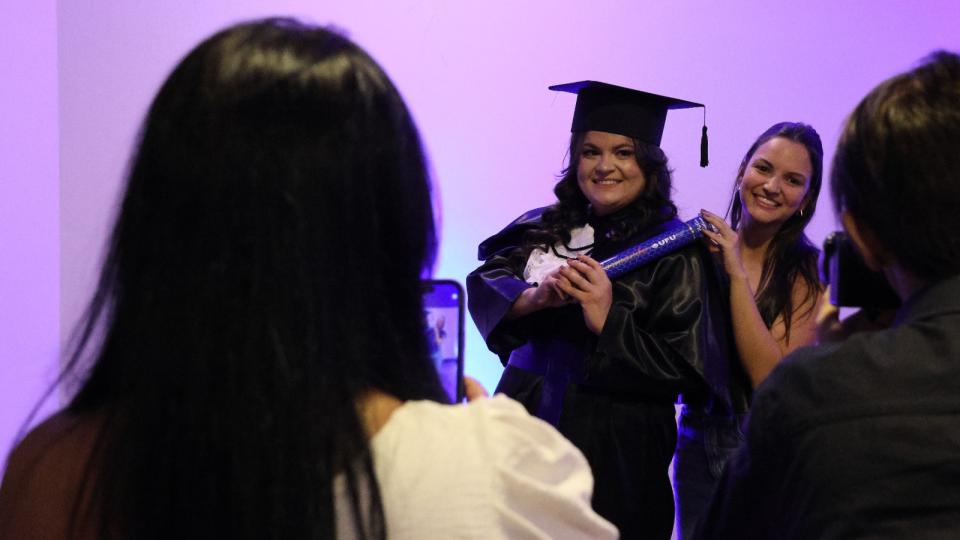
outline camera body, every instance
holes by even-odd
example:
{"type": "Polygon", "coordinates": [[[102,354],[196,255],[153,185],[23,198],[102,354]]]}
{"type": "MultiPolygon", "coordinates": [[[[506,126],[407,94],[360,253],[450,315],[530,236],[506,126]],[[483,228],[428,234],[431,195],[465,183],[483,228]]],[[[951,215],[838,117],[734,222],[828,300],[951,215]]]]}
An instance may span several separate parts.
{"type": "Polygon", "coordinates": [[[900,304],[900,300],[881,273],[869,269],[846,234],[839,230],[828,235],[823,244],[821,271],[824,282],[830,284],[830,303],[839,307],[854,307],[884,309],[897,308],[900,304]]]}

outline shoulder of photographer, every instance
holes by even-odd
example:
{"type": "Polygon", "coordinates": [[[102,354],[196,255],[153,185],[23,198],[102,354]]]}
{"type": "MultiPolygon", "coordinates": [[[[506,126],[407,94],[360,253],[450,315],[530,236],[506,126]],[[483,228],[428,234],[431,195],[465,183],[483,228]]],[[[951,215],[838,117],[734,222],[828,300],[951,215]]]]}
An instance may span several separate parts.
{"type": "Polygon", "coordinates": [[[434,534],[443,535],[443,527],[463,525],[457,515],[469,515],[470,531],[458,531],[458,535],[471,538],[540,538],[561,530],[567,538],[616,538],[616,529],[592,510],[590,500],[594,479],[581,452],[548,424],[528,414],[522,405],[502,394],[457,406],[449,406],[426,401],[409,402],[395,412],[390,421],[372,441],[375,455],[390,458],[375,460],[384,501],[403,500],[415,491],[418,499],[433,501],[428,505],[408,503],[402,507],[386,505],[387,522],[431,522],[434,534]],[[449,515],[451,520],[439,519],[441,515],[449,515]]]}

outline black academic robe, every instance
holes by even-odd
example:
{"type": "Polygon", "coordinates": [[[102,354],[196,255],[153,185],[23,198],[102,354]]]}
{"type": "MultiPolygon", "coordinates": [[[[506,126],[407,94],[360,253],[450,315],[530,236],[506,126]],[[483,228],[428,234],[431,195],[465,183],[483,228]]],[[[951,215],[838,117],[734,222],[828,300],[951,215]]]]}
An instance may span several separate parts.
{"type": "MultiPolygon", "coordinates": [[[[524,262],[512,263],[510,255],[518,248],[526,231],[539,227],[543,208],[528,212],[480,245],[479,256],[484,263],[467,277],[468,303],[471,315],[491,351],[497,354],[506,367],[497,389],[524,404],[529,411],[551,422],[585,454],[595,478],[593,502],[595,510],[620,528],[622,538],[669,539],[675,513],[668,470],[676,443],[675,403],[679,394],[708,408],[730,411],[746,408],[747,382],[734,352],[727,297],[718,268],[703,245],[698,241],[613,280],[613,304],[599,337],[586,328],[579,305],[572,305],[540,311],[509,322],[503,318],[522,291],[531,286],[521,279],[524,262]]],[[[639,219],[627,209],[607,218],[591,218],[596,240],[591,256],[599,261],[681,223],[675,219],[620,240],[607,239],[627,221],[639,219]]]]}

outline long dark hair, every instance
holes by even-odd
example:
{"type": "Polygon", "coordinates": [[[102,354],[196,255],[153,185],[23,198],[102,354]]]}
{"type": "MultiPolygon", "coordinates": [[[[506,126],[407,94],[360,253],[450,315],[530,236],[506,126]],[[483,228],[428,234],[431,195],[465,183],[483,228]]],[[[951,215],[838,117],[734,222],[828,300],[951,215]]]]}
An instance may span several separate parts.
{"type": "MultiPolygon", "coordinates": [[[[570,229],[585,224],[589,211],[589,202],[579,188],[577,174],[585,132],[574,132],[571,137],[568,153],[569,160],[553,190],[558,200],[541,217],[542,227],[529,231],[525,234],[521,248],[514,259],[525,261],[533,249],[539,248],[545,250],[559,242],[570,242],[570,229]]],[[[667,157],[660,147],[632,138],[637,162],[644,175],[646,183],[640,194],[628,207],[638,218],[623,223],[625,229],[616,231],[617,239],[625,239],[646,228],[676,216],[678,210],[671,200],[672,179],[667,157]]]]}
{"type": "Polygon", "coordinates": [[[796,279],[802,279],[807,286],[807,292],[801,304],[812,310],[815,305],[815,299],[822,291],[817,268],[818,250],[809,240],[803,231],[814,215],[822,183],[823,163],[823,150],[819,135],[811,126],[802,123],[782,122],[774,125],[761,134],[751,146],[740,164],[728,213],[733,228],[737,229],[742,217],[743,208],[739,193],[739,187],[751,159],[757,148],[773,138],[783,138],[803,145],[807,151],[812,171],[807,192],[800,210],[783,223],[769,245],[764,260],[756,298],[758,310],[769,329],[780,314],[784,317],[785,337],[789,342],[789,331],[794,309],[792,293],[796,279]]]}
{"type": "Polygon", "coordinates": [[[330,538],[335,536],[334,477],[344,478],[353,519],[364,537],[385,538],[382,508],[357,399],[365,390],[378,389],[402,399],[444,399],[422,332],[421,272],[432,265],[435,243],[429,180],[417,130],[397,90],[379,66],[355,44],[334,32],[286,19],[271,19],[232,26],[201,43],[181,61],[160,89],[145,119],[96,292],[79,329],[66,371],[78,374],[83,356],[93,355],[93,365],[68,408],[75,413],[95,412],[106,419],[88,474],[96,498],[89,519],[98,519],[101,535],[128,538],[330,538]]]}

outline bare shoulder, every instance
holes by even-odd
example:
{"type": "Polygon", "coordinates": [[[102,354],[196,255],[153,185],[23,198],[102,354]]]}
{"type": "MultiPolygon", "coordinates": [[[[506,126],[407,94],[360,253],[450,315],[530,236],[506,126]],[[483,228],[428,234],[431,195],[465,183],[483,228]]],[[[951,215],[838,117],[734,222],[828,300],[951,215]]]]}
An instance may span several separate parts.
{"type": "Polygon", "coordinates": [[[798,276],[793,282],[791,296],[793,307],[788,341],[784,315],[779,315],[771,328],[772,333],[779,343],[785,354],[804,346],[811,345],[817,341],[817,315],[820,311],[824,300],[823,286],[818,283],[812,285],[798,276]]]}
{"type": "Polygon", "coordinates": [[[818,282],[812,285],[798,275],[793,283],[791,295],[792,296],[793,312],[794,317],[804,321],[815,318],[818,309],[823,298],[824,286],[818,282]]]}
{"type": "Polygon", "coordinates": [[[36,427],[11,451],[0,489],[0,537],[16,538],[23,534],[47,538],[65,537],[70,517],[84,491],[84,478],[89,460],[102,424],[101,418],[96,415],[81,415],[60,411],[36,427]]]}

